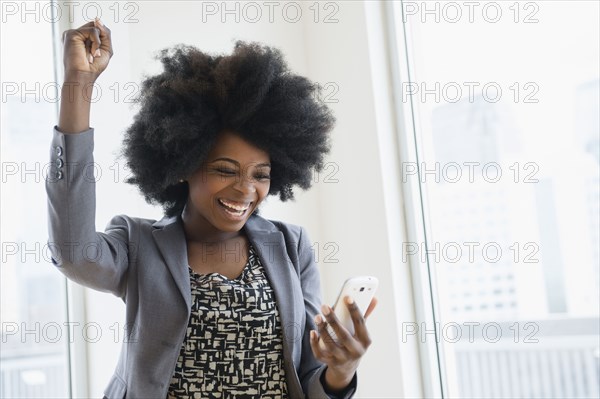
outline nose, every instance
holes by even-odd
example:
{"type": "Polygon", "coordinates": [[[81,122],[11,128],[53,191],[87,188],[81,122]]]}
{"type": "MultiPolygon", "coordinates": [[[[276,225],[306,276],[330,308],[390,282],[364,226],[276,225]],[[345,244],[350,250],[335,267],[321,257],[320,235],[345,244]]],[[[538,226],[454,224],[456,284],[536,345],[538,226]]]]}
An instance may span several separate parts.
{"type": "Polygon", "coordinates": [[[233,188],[241,192],[245,195],[257,192],[255,185],[256,182],[254,178],[245,174],[240,174],[236,179],[235,184],[234,182],[233,188]]]}

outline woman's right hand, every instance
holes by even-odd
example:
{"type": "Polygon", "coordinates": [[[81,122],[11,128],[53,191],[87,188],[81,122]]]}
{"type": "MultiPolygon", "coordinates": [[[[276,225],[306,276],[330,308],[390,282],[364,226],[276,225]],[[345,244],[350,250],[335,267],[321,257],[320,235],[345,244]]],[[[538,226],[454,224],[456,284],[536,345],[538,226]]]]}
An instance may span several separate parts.
{"type": "Polygon", "coordinates": [[[76,29],[67,30],[63,32],[63,59],[65,76],[76,76],[82,74],[90,76],[93,81],[105,70],[113,53],[111,38],[111,31],[96,18],[96,19],[85,24],[76,29]]]}
{"type": "Polygon", "coordinates": [[[110,30],[97,19],[87,23],[76,29],[71,29],[63,32],[64,70],[64,82],[61,92],[61,103],[59,117],[58,130],[64,133],[78,133],[89,129],[91,99],[94,98],[93,93],[94,83],[98,77],[106,68],[113,53],[110,30]]]}

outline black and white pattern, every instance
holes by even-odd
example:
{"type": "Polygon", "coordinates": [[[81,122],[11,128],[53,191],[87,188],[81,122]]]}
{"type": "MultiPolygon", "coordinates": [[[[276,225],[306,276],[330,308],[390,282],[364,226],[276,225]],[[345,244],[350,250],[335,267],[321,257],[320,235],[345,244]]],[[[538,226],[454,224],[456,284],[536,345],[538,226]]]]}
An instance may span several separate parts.
{"type": "Polygon", "coordinates": [[[192,309],[185,339],[183,343],[168,393],[169,398],[287,398],[287,389],[283,364],[283,342],[279,315],[273,291],[269,284],[260,261],[253,247],[249,243],[249,258],[239,278],[231,280],[218,273],[199,275],[189,268],[192,296],[192,309]]]}

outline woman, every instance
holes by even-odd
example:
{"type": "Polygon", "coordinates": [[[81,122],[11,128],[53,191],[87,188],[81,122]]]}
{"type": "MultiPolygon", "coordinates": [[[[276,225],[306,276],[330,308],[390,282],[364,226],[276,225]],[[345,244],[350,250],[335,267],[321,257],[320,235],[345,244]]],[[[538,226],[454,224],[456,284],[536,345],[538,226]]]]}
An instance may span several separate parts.
{"type": "Polygon", "coordinates": [[[377,304],[374,299],[363,318],[355,303],[347,302],[357,332],[353,336],[338,322],[330,307],[321,304],[320,279],[306,231],[300,226],[262,218],[257,212],[265,196],[279,194],[282,201],[293,199],[292,186],[310,187],[311,173],[322,168],[324,155],[330,150],[327,135],[335,121],[329,110],[312,96],[317,87],[304,78],[290,73],[279,50],[238,41],[232,56],[209,56],[190,46],[178,46],[173,53],[162,50],[163,73],[145,79],[139,99],[141,108],[125,135],[123,154],[133,175],[126,181],[137,186],[148,202],[162,204],[166,215],[160,221],[117,215],[109,223],[104,232],[95,232],[95,180],[89,178],[89,166],[93,161],[93,128],[88,126],[93,83],[106,68],[113,53],[110,29],[97,20],[63,33],[65,74],[58,127],[54,128],[51,151],[52,173],[46,181],[49,209],[49,246],[55,266],[69,278],[83,285],[120,296],[126,304],[127,339],[123,345],[118,365],[104,393],[106,398],[193,397],[329,398],[352,397],[357,387],[357,365],[371,342],[364,320],[377,304]],[[325,327],[330,324],[339,339],[334,342],[325,327]]]}

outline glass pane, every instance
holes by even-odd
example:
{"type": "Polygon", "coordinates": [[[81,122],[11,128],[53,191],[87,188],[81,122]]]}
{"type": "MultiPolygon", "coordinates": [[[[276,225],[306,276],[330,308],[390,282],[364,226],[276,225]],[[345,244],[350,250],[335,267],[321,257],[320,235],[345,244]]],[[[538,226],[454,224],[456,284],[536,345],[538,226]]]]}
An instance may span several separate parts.
{"type": "Polygon", "coordinates": [[[1,150],[2,168],[1,215],[2,263],[0,271],[1,319],[1,342],[0,361],[1,365],[0,398],[69,398],[68,328],[66,322],[66,300],[65,279],[50,262],[50,253],[47,248],[47,206],[44,179],[48,169],[50,133],[48,121],[56,121],[57,87],[54,80],[55,63],[52,48],[53,38],[52,25],[42,12],[44,3],[2,2],[1,67],[2,88],[1,117],[1,150]],[[25,8],[32,11],[27,15],[25,8]]]}
{"type": "MultiPolygon", "coordinates": [[[[411,243],[409,255],[427,259],[436,276],[439,341],[445,385],[449,397],[490,397],[599,398],[599,204],[599,84],[599,2],[584,1],[488,2],[403,2],[404,21],[412,39],[410,43],[411,80],[402,84],[402,101],[412,103],[416,116],[420,158],[416,165],[403,164],[405,179],[419,179],[426,195],[427,243],[411,243]]],[[[435,326],[422,326],[420,339],[433,340],[435,335],[422,332],[435,326]]]]}

